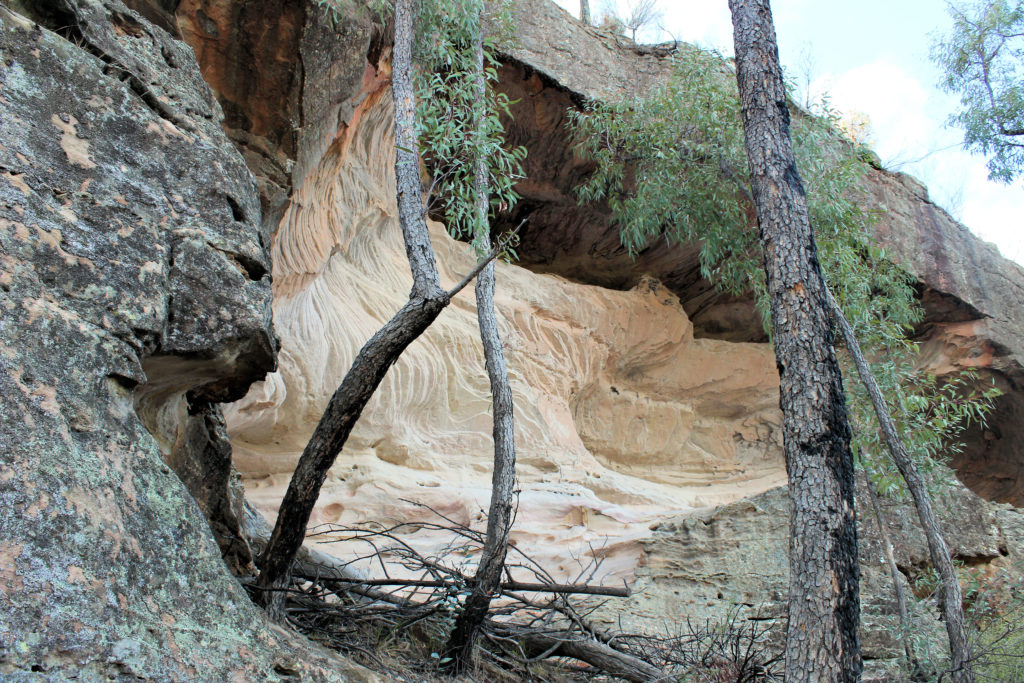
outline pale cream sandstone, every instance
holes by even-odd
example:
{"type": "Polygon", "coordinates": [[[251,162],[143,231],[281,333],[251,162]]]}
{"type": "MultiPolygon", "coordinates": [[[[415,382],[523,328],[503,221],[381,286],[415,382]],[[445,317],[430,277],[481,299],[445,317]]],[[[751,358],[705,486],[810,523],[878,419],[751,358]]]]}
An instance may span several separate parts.
{"type": "MultiPolygon", "coordinates": [[[[775,363],[768,345],[694,339],[691,324],[676,296],[649,277],[627,292],[583,285],[502,263],[498,267],[496,300],[515,399],[521,496],[513,540],[560,573],[572,574],[574,557],[587,556],[610,537],[604,571],[630,577],[651,523],[667,516],[752,495],[784,483],[775,363]]],[[[280,368],[226,411],[237,463],[252,501],[271,519],[307,438],[361,345],[405,302],[411,283],[395,212],[390,94],[384,88],[369,98],[356,126],[334,144],[298,187],[277,231],[273,245],[274,321],[281,338],[280,368]]],[[[479,524],[489,496],[491,452],[490,401],[471,290],[467,288],[388,373],[330,473],[311,525],[429,518],[405,500],[425,503],[461,522],[479,524]]],[[[470,247],[449,237],[439,223],[431,224],[443,284],[454,285],[476,262],[470,247]]],[[[427,535],[416,541],[428,550],[447,539],[427,535]]],[[[355,550],[334,544],[325,549],[343,556],[355,550]]]]}

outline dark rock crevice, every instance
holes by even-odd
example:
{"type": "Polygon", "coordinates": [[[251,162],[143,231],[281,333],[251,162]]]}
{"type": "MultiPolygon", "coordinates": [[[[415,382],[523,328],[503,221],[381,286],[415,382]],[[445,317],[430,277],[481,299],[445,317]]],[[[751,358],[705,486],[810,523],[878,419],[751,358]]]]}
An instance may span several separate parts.
{"type": "Polygon", "coordinates": [[[495,232],[510,230],[528,217],[520,231],[519,264],[536,272],[556,274],[576,282],[623,290],[632,288],[644,277],[655,277],[677,296],[690,317],[697,337],[743,342],[768,340],[751,300],[723,293],[700,274],[699,245],[670,243],[662,238],[653,238],[646,248],[633,255],[624,247],[606,201],[582,205],[577,199],[577,189],[594,170],[593,163],[576,155],[568,123],[568,112],[581,106],[583,96],[558,84],[553,78],[517,60],[508,58],[499,69],[499,89],[512,100],[512,118],[506,129],[509,146],[524,146],[528,151],[524,168],[526,177],[516,188],[522,198],[511,213],[495,222],[495,232]]]}
{"type": "Polygon", "coordinates": [[[1024,456],[1022,450],[1024,443],[1024,392],[1007,386],[1007,392],[996,399],[993,412],[987,419],[985,425],[977,424],[969,428],[963,437],[964,449],[952,455],[952,465],[956,470],[959,478],[973,491],[987,499],[1011,504],[1024,509],[1024,456]]]}

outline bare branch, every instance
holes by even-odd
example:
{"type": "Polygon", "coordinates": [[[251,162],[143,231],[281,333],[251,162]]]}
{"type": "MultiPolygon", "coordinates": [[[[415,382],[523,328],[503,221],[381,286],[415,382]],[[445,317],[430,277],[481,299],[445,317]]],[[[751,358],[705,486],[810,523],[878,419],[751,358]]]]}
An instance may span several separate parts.
{"type": "Polygon", "coordinates": [[[528,220],[524,218],[516,228],[502,236],[497,246],[476,264],[473,270],[469,273],[456,285],[447,293],[449,299],[454,298],[467,285],[492,261],[505,251],[508,247],[521,228],[528,220]]]}

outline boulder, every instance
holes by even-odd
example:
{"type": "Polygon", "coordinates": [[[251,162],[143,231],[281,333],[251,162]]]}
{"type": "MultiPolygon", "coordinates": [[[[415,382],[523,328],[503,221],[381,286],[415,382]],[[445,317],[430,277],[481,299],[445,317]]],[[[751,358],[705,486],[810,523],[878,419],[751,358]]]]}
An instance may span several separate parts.
{"type": "Polygon", "coordinates": [[[222,554],[239,569],[252,561],[228,495],[232,477],[218,403],[238,397],[275,365],[277,342],[271,326],[269,264],[254,178],[221,129],[222,110],[203,80],[190,48],[115,0],[0,5],[0,376],[0,643],[0,676],[7,680],[279,680],[301,676],[310,680],[368,680],[355,666],[267,622],[229,571],[222,554]]]}

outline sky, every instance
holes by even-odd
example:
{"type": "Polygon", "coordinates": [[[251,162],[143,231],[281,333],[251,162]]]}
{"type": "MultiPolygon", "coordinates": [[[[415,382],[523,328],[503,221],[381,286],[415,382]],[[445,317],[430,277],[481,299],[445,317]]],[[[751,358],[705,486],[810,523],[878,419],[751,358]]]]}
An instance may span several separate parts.
{"type": "MultiPolygon", "coordinates": [[[[939,90],[941,74],[929,57],[935,37],[947,32],[951,23],[944,0],[861,0],[856,3],[839,3],[820,0],[772,0],[781,60],[789,78],[797,84],[801,96],[808,91],[813,99],[827,95],[833,107],[848,115],[866,115],[870,121],[871,143],[886,168],[910,174],[926,184],[932,199],[984,240],[995,243],[1004,256],[1024,265],[1024,179],[1009,185],[989,181],[984,158],[962,150],[962,132],[945,124],[957,107],[957,97],[939,90]]],[[[732,55],[732,26],[727,0],[661,0],[656,4],[663,17],[637,37],[638,41],[655,42],[677,39],[732,55]]],[[[555,0],[568,11],[578,16],[579,0],[555,0]]],[[[628,14],[629,0],[611,0],[621,14],[628,14]]],[[[591,0],[592,13],[599,16],[604,0],[591,0]]]]}

